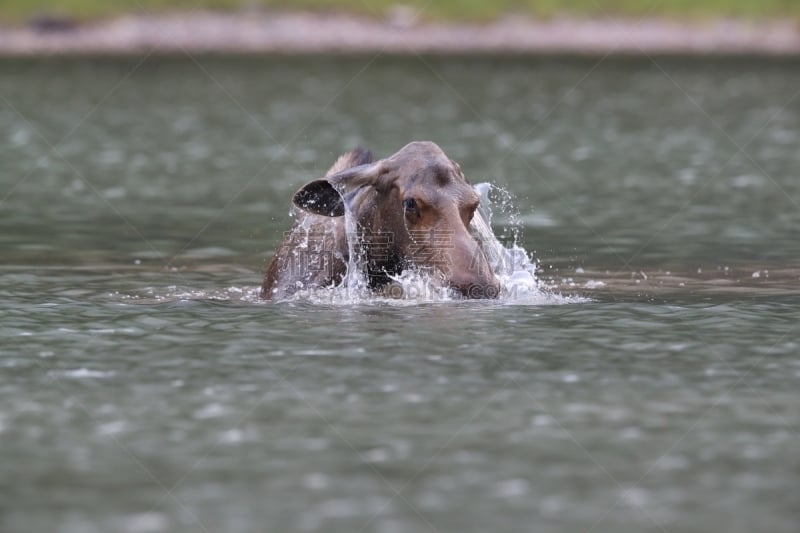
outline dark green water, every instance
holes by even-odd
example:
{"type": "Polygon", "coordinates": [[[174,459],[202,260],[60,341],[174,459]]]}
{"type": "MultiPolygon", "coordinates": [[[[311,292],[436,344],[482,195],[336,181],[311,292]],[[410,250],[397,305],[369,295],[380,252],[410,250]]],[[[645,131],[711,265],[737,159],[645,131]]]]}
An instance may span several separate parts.
{"type": "Polygon", "coordinates": [[[353,58],[0,60],[0,530],[13,532],[290,531],[795,532],[800,514],[800,62],[770,60],[584,59],[353,58]],[[254,298],[265,261],[289,224],[289,197],[299,185],[322,174],[339,153],[360,143],[385,156],[412,139],[434,139],[474,182],[495,182],[514,194],[519,215],[500,217],[498,234],[515,218],[522,223],[522,244],[541,261],[541,279],[563,296],[496,302],[366,302],[338,306],[301,302],[265,305],[254,298]]]}

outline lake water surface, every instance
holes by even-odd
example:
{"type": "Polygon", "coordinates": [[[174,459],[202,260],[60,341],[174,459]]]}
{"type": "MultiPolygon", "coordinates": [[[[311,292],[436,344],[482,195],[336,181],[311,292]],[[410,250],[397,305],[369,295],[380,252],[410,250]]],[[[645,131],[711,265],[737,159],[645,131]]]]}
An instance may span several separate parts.
{"type": "Polygon", "coordinates": [[[17,532],[284,531],[331,532],[477,531],[606,532],[796,532],[800,516],[800,62],[761,59],[394,58],[365,56],[302,58],[3,59],[0,68],[0,530],[17,532]],[[300,185],[322,174],[338,154],[361,143],[383,157],[413,139],[435,140],[462,167],[470,181],[495,183],[513,196],[513,206],[496,213],[496,233],[507,242],[518,227],[521,244],[538,260],[542,290],[536,297],[487,301],[258,302],[257,293],[265,262],[290,223],[289,198],[300,185]]]}

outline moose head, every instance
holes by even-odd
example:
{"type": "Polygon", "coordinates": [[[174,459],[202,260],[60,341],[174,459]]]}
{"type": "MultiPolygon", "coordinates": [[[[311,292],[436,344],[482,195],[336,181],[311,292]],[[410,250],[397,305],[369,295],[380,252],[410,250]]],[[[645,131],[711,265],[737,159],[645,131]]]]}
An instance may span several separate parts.
{"type": "Polygon", "coordinates": [[[365,265],[371,281],[375,285],[387,282],[390,276],[410,267],[429,272],[468,298],[495,298],[500,287],[479,244],[470,232],[470,223],[479,205],[479,197],[465,178],[458,164],[447,157],[440,147],[431,142],[412,142],[388,158],[356,165],[307,183],[293,197],[293,204],[305,212],[335,218],[349,216],[354,224],[357,252],[365,265]]]}

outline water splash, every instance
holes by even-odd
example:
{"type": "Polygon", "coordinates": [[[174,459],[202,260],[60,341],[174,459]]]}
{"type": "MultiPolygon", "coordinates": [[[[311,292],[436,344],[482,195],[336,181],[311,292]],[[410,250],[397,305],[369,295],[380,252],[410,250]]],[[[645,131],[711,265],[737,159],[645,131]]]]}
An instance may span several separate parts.
{"type": "Polygon", "coordinates": [[[488,183],[480,183],[474,187],[480,198],[480,206],[471,223],[471,231],[481,247],[495,275],[501,283],[501,299],[514,299],[538,295],[544,292],[538,281],[535,273],[537,265],[529,256],[526,250],[519,244],[520,234],[520,226],[518,214],[513,205],[510,194],[506,191],[488,183]],[[511,239],[510,246],[504,246],[496,236],[492,227],[493,207],[495,203],[502,212],[508,213],[511,224],[503,230],[506,237],[511,239]],[[492,202],[490,192],[499,192],[500,202],[492,202]]]}
{"type": "MultiPolygon", "coordinates": [[[[358,238],[358,231],[357,222],[347,201],[344,201],[345,211],[344,217],[345,223],[345,235],[347,240],[348,252],[347,270],[343,282],[341,286],[347,290],[347,295],[351,298],[360,299],[369,293],[369,284],[362,267],[364,263],[364,252],[358,238]]],[[[344,188],[341,186],[336,188],[344,199],[347,196],[344,188]]]]}
{"type": "MultiPolygon", "coordinates": [[[[474,186],[480,198],[480,208],[476,213],[470,225],[470,231],[479,244],[493,272],[500,282],[501,291],[496,302],[533,305],[571,303],[583,299],[572,296],[563,296],[543,286],[536,277],[536,263],[519,243],[521,223],[510,193],[486,182],[474,186]],[[506,247],[497,236],[492,227],[492,217],[494,209],[503,214],[511,223],[501,230],[501,237],[511,243],[506,247]]],[[[291,295],[290,300],[335,305],[369,304],[373,303],[398,305],[465,300],[458,292],[446,286],[433,274],[415,269],[409,269],[389,278],[393,281],[377,291],[370,289],[363,265],[363,253],[358,242],[356,222],[346,207],[345,212],[345,223],[349,255],[347,272],[342,283],[336,286],[300,290],[291,295]]]]}

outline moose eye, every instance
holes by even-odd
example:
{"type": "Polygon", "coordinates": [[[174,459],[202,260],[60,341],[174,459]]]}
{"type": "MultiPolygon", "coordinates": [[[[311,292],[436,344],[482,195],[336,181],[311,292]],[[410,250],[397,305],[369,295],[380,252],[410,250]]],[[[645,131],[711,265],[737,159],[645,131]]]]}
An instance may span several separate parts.
{"type": "Polygon", "coordinates": [[[416,212],[417,210],[417,205],[416,201],[412,198],[407,198],[403,200],[403,205],[404,211],[409,212],[416,212]]]}

